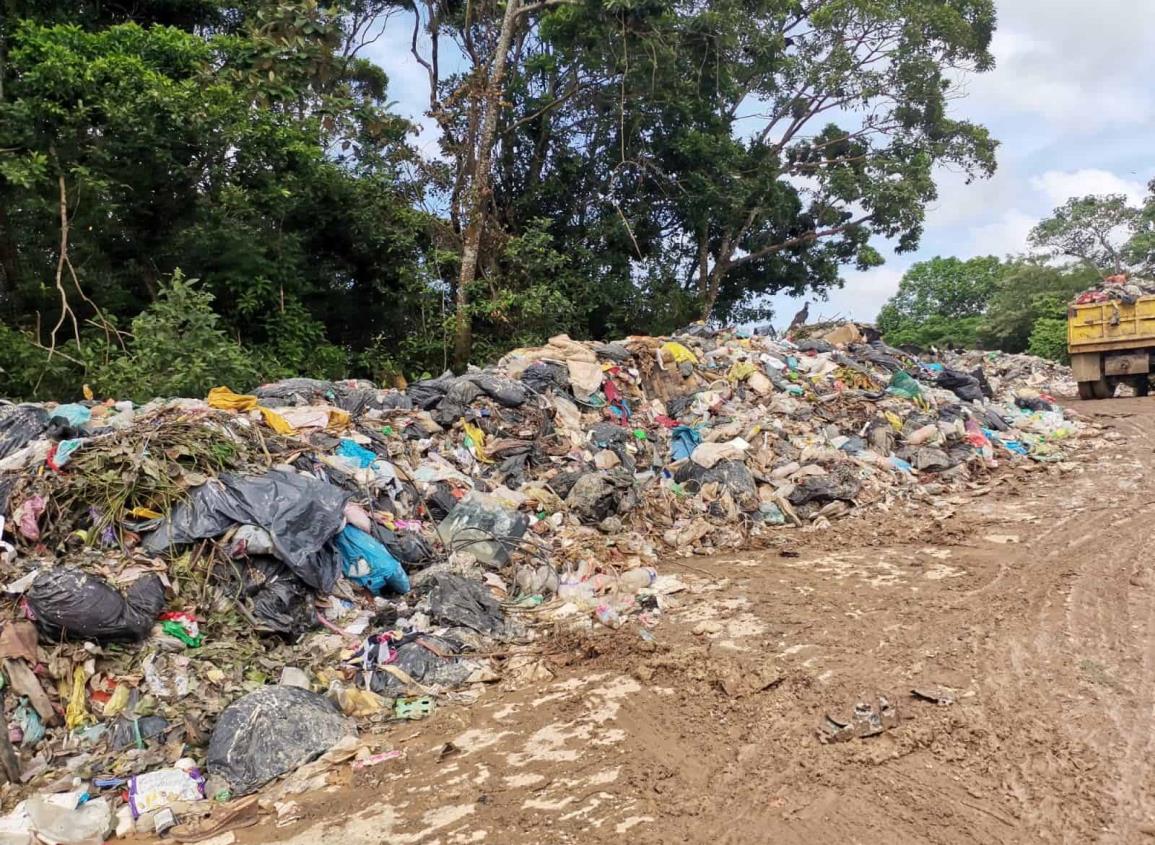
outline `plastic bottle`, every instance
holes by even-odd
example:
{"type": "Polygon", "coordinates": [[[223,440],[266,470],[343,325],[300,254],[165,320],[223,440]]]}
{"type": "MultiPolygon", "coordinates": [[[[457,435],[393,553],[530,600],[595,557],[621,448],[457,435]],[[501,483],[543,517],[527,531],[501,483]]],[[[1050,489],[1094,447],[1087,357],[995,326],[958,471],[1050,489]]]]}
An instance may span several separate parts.
{"type": "Polygon", "coordinates": [[[623,591],[635,593],[639,590],[650,587],[657,580],[657,571],[651,567],[640,567],[623,572],[618,579],[618,588],[623,591]]]}
{"type": "Polygon", "coordinates": [[[609,628],[616,629],[620,627],[622,622],[617,610],[610,605],[606,604],[600,604],[595,611],[595,615],[599,622],[609,628]]]}

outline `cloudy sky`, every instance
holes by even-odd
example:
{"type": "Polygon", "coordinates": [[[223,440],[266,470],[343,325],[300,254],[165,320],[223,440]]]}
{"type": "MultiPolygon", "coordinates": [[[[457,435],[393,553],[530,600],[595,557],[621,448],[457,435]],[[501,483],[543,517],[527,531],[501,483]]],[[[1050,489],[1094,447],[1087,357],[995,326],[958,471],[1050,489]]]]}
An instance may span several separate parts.
{"type": "MultiPolygon", "coordinates": [[[[991,179],[967,185],[955,173],[940,174],[940,198],[929,211],[925,235],[919,252],[900,256],[887,249],[885,266],[862,273],[847,271],[845,288],[811,307],[811,315],[873,319],[912,262],[938,255],[1004,255],[1024,252],[1029,229],[1068,197],[1093,193],[1123,193],[1138,203],[1155,171],[1155,83],[1155,11],[1151,0],[998,0],[999,26],[993,42],[996,70],[967,80],[967,97],[956,104],[959,115],[986,125],[1001,142],[998,171],[991,179]]],[[[390,95],[400,111],[426,127],[421,144],[435,150],[432,128],[423,113],[429,103],[424,71],[412,62],[408,52],[409,30],[391,27],[368,55],[390,74],[390,95]]],[[[802,302],[775,297],[776,322],[787,322],[802,302]]]]}

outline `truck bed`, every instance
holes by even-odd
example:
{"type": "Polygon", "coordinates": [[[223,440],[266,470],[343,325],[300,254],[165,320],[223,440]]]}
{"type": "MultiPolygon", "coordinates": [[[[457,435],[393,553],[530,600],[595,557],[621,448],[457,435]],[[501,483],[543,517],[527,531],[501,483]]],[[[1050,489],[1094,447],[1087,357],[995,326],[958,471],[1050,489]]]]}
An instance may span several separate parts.
{"type": "Polygon", "coordinates": [[[1113,301],[1070,306],[1068,313],[1068,339],[1069,349],[1072,354],[1115,351],[1155,346],[1155,296],[1144,296],[1133,304],[1113,301]]]}

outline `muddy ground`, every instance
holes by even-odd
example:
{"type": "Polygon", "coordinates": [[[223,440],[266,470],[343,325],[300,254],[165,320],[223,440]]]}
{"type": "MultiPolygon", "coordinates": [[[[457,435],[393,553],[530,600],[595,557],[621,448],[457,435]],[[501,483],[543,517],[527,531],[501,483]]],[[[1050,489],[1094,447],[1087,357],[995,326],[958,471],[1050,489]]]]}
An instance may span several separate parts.
{"type": "Polygon", "coordinates": [[[861,513],[823,533],[779,532],[776,547],[713,558],[692,558],[663,565],[689,586],[646,642],[636,626],[554,639],[541,663],[507,666],[521,681],[493,684],[472,704],[441,707],[430,719],[390,731],[380,743],[404,751],[404,757],[356,771],[345,767],[330,790],[298,797],[302,819],[279,829],[272,822],[237,832],[238,843],[391,843],[706,843],[1155,841],[1155,541],[1155,398],[1076,404],[1109,428],[1081,462],[983,482],[938,508],[861,513]],[[879,736],[830,745],[820,741],[817,728],[824,715],[847,714],[855,702],[881,695],[898,705],[902,723],[879,736]],[[931,703],[910,695],[913,689],[943,691],[954,703],[931,703]]]}

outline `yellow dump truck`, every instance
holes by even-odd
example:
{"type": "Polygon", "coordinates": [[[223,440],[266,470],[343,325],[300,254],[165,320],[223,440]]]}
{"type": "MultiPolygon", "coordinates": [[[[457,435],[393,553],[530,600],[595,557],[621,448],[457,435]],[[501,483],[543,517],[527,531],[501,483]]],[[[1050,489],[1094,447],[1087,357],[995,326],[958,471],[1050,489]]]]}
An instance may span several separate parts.
{"type": "Polygon", "coordinates": [[[1133,386],[1137,395],[1147,396],[1149,388],[1149,374],[1152,370],[1152,358],[1155,354],[1155,296],[1141,296],[1132,304],[1119,301],[1111,301],[1072,305],[1068,311],[1068,345],[1073,373],[1078,385],[1079,396],[1083,399],[1103,399],[1112,397],[1118,384],[1127,383],[1133,386]]]}

